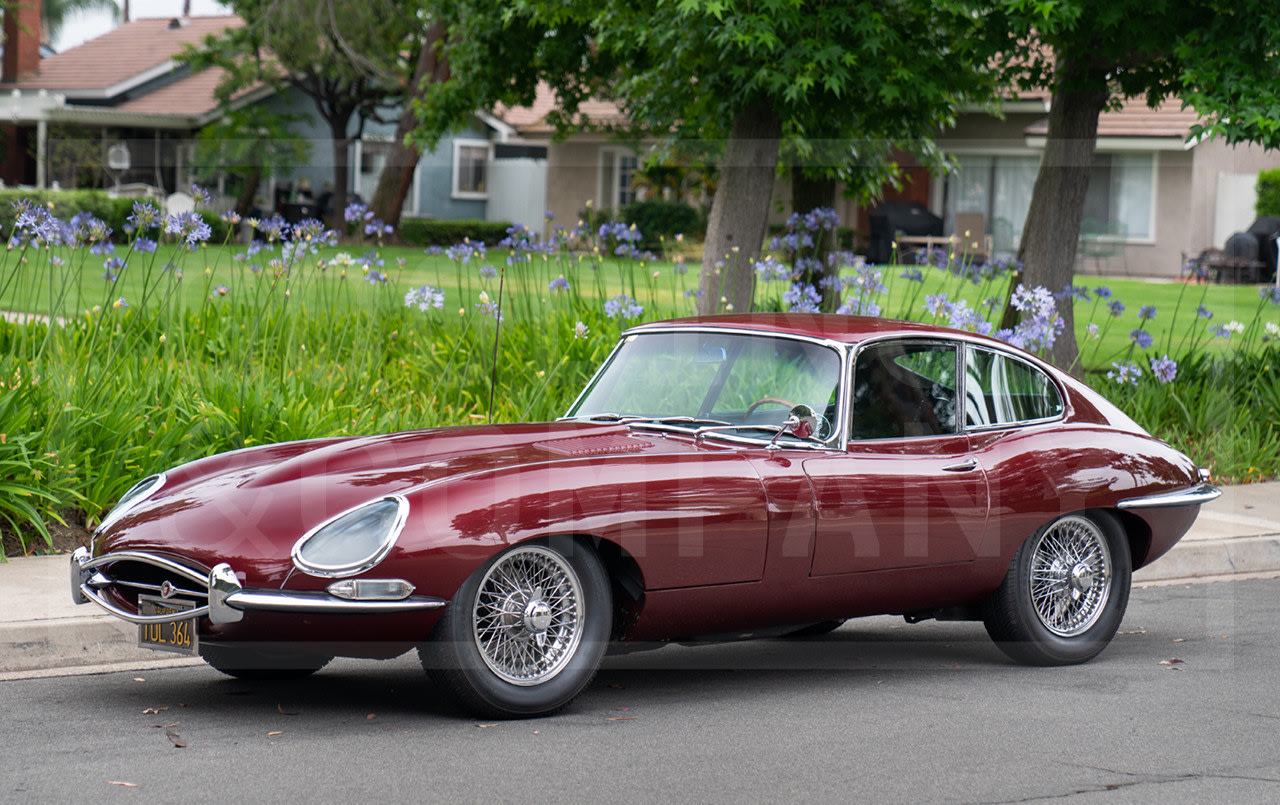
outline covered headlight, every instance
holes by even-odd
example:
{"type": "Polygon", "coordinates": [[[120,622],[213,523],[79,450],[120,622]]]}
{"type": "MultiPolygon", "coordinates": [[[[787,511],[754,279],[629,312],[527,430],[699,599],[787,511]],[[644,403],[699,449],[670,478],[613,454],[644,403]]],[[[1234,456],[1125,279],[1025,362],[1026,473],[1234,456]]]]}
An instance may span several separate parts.
{"type": "Polygon", "coordinates": [[[398,496],[387,496],[348,510],[313,528],[296,543],[292,550],[292,559],[297,568],[308,574],[323,577],[343,577],[357,575],[375,566],[389,554],[406,521],[409,509],[407,500],[398,496]]]}
{"type": "Polygon", "coordinates": [[[134,508],[163,486],[166,480],[164,472],[144,478],[128,490],[96,528],[94,533],[100,533],[119,520],[134,508]]]}

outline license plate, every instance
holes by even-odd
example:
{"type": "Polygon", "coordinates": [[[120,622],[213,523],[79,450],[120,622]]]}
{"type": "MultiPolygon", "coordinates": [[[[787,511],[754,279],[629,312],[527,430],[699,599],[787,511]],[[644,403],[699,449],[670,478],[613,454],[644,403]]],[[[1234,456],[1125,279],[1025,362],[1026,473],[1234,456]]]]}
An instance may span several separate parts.
{"type": "MultiPolygon", "coordinates": [[[[195,627],[195,619],[191,618],[163,623],[148,623],[139,625],[138,645],[145,648],[191,655],[197,654],[198,648],[198,639],[195,627]]],[[[176,599],[165,599],[144,595],[138,597],[139,615],[168,615],[194,609],[196,605],[191,601],[176,599]]]]}

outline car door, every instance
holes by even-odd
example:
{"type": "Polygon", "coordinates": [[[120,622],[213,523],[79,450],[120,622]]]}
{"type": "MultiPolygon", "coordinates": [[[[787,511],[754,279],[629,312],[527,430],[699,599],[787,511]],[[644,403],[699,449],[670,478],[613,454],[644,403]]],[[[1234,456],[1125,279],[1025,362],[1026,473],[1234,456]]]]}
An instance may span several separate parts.
{"type": "Polygon", "coordinates": [[[867,344],[858,351],[853,369],[847,450],[808,459],[802,464],[813,490],[818,513],[810,573],[815,576],[963,563],[973,560],[984,540],[988,510],[988,491],[984,470],[971,453],[969,439],[961,430],[956,413],[963,407],[957,393],[962,349],[958,343],[941,339],[905,339],[867,344]]]}

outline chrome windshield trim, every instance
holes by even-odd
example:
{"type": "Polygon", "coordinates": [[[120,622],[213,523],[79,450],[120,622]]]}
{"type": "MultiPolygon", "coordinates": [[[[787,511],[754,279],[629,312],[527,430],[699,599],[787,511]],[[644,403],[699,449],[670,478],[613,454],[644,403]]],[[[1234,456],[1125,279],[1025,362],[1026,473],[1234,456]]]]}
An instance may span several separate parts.
{"type": "Polygon", "coordinates": [[[1189,489],[1154,494],[1120,501],[1117,505],[1121,510],[1197,505],[1201,505],[1215,500],[1221,496],[1221,490],[1208,483],[1201,483],[1189,489]]]}

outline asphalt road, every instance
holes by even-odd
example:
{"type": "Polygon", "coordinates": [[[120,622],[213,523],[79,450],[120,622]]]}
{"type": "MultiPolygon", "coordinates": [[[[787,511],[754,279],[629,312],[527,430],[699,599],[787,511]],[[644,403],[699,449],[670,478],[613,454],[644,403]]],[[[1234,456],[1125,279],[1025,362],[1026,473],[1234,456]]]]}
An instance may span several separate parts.
{"type": "Polygon", "coordinates": [[[0,682],[0,710],[6,735],[0,753],[0,801],[292,801],[306,799],[381,801],[720,801],[1025,802],[1068,797],[1080,802],[1274,802],[1280,799],[1280,579],[1153,587],[1135,590],[1121,633],[1100,658],[1084,666],[1043,670],[1013,666],[990,644],[980,623],[908,624],[890,617],[853,622],[823,639],[760,641],[698,648],[676,647],[610,658],[590,690],[562,715],[536,721],[484,722],[455,711],[428,683],[410,655],[390,662],[339,661],[306,682],[274,685],[229,680],[204,667],[0,682]]]}

